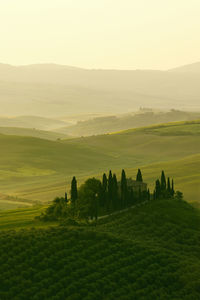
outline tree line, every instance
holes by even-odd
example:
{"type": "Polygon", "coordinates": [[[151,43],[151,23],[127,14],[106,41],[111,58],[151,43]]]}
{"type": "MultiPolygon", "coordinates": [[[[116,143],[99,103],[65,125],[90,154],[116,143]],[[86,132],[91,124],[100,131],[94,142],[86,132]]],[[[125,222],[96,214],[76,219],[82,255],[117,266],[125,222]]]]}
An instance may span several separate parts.
{"type": "Polygon", "coordinates": [[[69,217],[73,219],[98,219],[99,216],[108,215],[116,211],[122,210],[146,201],[159,199],[161,198],[165,199],[175,197],[182,198],[182,193],[178,191],[175,194],[174,185],[174,181],[169,178],[166,179],[164,170],[162,171],[160,179],[156,179],[155,186],[153,193],[150,193],[150,191],[143,182],[142,170],[138,169],[135,181],[127,177],[124,168],[121,173],[120,181],[118,181],[116,174],[110,170],[108,176],[104,173],[101,180],[93,177],[88,179],[78,188],[76,176],[73,176],[71,183],[70,196],[69,200],[66,192],[64,197],[56,198],[46,211],[41,218],[46,220],[53,219],[64,218],[69,217]]]}

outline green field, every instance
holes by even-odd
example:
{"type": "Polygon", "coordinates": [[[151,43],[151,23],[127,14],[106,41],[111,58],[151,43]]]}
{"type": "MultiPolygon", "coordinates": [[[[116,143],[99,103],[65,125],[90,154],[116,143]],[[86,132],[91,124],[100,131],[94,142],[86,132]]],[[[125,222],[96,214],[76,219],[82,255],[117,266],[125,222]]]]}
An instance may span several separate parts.
{"type": "MultiPolygon", "coordinates": [[[[46,208],[47,206],[42,205],[44,206],[34,206],[27,208],[21,208],[9,210],[1,211],[0,214],[0,231],[2,230],[15,229],[25,228],[40,227],[45,227],[49,226],[49,224],[50,223],[43,223],[35,220],[35,217],[40,215],[46,208]]],[[[54,223],[51,223],[50,225],[54,225],[54,223]]]]}
{"type": "Polygon", "coordinates": [[[40,208],[19,210],[8,213],[0,213],[0,229],[0,241],[1,245],[0,254],[0,298],[9,300],[26,299],[42,299],[97,300],[106,299],[113,300],[118,299],[122,300],[143,299],[155,300],[196,299],[200,298],[199,282],[200,274],[200,243],[199,239],[200,231],[200,216],[199,211],[183,201],[173,199],[169,200],[162,199],[149,202],[139,207],[99,220],[96,227],[92,224],[75,226],[58,226],[54,223],[40,224],[30,219],[41,212],[40,208]]]}
{"type": "MultiPolygon", "coordinates": [[[[187,200],[198,203],[199,199],[200,158],[199,160],[200,138],[200,121],[194,122],[185,122],[165,124],[137,129],[123,131],[118,133],[87,137],[57,141],[52,141],[30,137],[25,137],[4,135],[0,135],[0,192],[5,195],[14,197],[13,202],[14,207],[16,207],[16,202],[26,201],[29,203],[50,202],[55,196],[63,195],[67,186],[69,189],[70,180],[73,175],[77,176],[79,184],[88,177],[92,175],[99,175],[111,169],[119,174],[121,168],[126,168],[128,175],[134,176],[138,167],[142,169],[145,181],[152,186],[155,180],[159,175],[161,170],[165,169],[169,176],[173,176],[178,189],[183,191],[187,200]]],[[[5,207],[5,197],[2,199],[0,194],[0,200],[4,200],[0,206],[5,207]]],[[[8,207],[11,208],[11,201],[8,207]]]]}

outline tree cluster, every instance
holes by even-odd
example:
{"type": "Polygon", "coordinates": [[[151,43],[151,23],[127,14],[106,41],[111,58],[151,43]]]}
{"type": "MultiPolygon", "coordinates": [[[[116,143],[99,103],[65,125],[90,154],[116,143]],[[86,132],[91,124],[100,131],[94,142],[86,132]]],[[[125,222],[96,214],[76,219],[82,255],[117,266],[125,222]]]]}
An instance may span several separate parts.
{"type": "Polygon", "coordinates": [[[43,220],[55,220],[61,218],[67,218],[83,220],[91,220],[96,219],[100,216],[108,215],[116,211],[120,211],[148,200],[153,199],[166,199],[175,197],[178,199],[182,199],[183,197],[182,193],[174,190],[174,181],[169,178],[168,176],[167,181],[163,170],[161,174],[161,178],[156,180],[154,193],[151,196],[149,189],[140,188],[143,186],[143,177],[140,169],[138,169],[135,181],[127,177],[124,168],[121,173],[120,181],[118,181],[117,176],[110,170],[108,176],[104,173],[101,180],[94,178],[88,178],[78,189],[76,177],[74,176],[71,182],[70,197],[69,201],[66,192],[64,198],[56,198],[51,205],[41,217],[43,220]],[[136,189],[132,188],[134,184],[138,185],[136,189]]]}
{"type": "MultiPolygon", "coordinates": [[[[115,173],[114,175],[110,169],[108,176],[104,173],[101,180],[94,178],[89,178],[85,183],[81,185],[77,192],[77,186],[75,187],[71,183],[71,196],[73,193],[73,189],[76,189],[76,193],[77,197],[74,204],[75,213],[81,218],[93,218],[97,219],[101,215],[106,215],[116,211],[125,209],[134,205],[139,202],[150,199],[150,194],[149,190],[142,191],[140,188],[137,192],[133,190],[133,187],[128,185],[128,181],[126,175],[124,168],[121,173],[121,178],[119,182],[115,173]]],[[[142,175],[140,169],[139,169],[136,177],[136,181],[140,183],[142,182],[142,175]]]]}
{"type": "Polygon", "coordinates": [[[161,173],[161,178],[156,180],[155,184],[154,195],[154,199],[166,198],[166,199],[174,197],[175,192],[174,187],[174,182],[173,178],[172,180],[168,177],[166,181],[166,178],[165,173],[163,170],[161,173]]]}

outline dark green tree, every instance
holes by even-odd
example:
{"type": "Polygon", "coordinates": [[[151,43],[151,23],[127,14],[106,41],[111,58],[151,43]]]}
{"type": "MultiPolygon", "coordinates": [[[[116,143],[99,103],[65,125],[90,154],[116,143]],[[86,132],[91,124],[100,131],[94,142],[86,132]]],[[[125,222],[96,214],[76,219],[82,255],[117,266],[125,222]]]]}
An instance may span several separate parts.
{"type": "Polygon", "coordinates": [[[107,212],[110,213],[112,209],[113,203],[112,205],[113,195],[113,179],[112,172],[110,169],[109,173],[108,182],[108,192],[107,207],[107,212]]]}
{"type": "Polygon", "coordinates": [[[68,201],[67,192],[65,192],[65,201],[67,204],[68,201]]]}
{"type": "Polygon", "coordinates": [[[174,180],[172,179],[171,192],[172,197],[173,197],[175,193],[174,186],[174,180]]]}
{"type": "Polygon", "coordinates": [[[101,205],[105,210],[106,206],[107,199],[108,187],[108,180],[106,175],[104,172],[102,180],[102,194],[101,205]]]}
{"type": "Polygon", "coordinates": [[[183,193],[179,191],[176,191],[174,195],[175,199],[179,200],[183,200],[183,193]]]}
{"type": "Polygon", "coordinates": [[[171,189],[170,178],[168,176],[167,183],[167,190],[170,195],[171,189]]]}
{"type": "Polygon", "coordinates": [[[127,183],[126,174],[123,168],[121,175],[121,208],[123,208],[127,207],[127,198],[128,194],[127,196],[128,192],[127,183]]]}
{"type": "Polygon", "coordinates": [[[156,199],[160,198],[161,194],[161,186],[160,181],[161,180],[157,179],[155,185],[155,197],[156,199]]]}
{"type": "Polygon", "coordinates": [[[76,210],[79,217],[87,219],[90,217],[91,219],[95,218],[96,219],[98,218],[99,208],[99,202],[102,188],[101,185],[101,181],[95,178],[90,178],[83,184],[82,184],[79,190],[79,196],[76,207],[76,210]]]}
{"type": "Polygon", "coordinates": [[[116,174],[113,174],[113,179],[112,194],[112,210],[117,210],[119,208],[118,189],[118,184],[116,174]]]}
{"type": "Polygon", "coordinates": [[[137,176],[136,177],[136,181],[143,182],[142,174],[140,169],[138,169],[137,176]]]}
{"type": "Polygon", "coordinates": [[[74,176],[71,183],[71,204],[74,205],[75,205],[75,203],[78,197],[77,185],[77,181],[75,176],[74,176]]]}
{"type": "Polygon", "coordinates": [[[161,190],[163,194],[165,193],[166,189],[166,179],[164,171],[162,171],[161,176],[161,190]]]}

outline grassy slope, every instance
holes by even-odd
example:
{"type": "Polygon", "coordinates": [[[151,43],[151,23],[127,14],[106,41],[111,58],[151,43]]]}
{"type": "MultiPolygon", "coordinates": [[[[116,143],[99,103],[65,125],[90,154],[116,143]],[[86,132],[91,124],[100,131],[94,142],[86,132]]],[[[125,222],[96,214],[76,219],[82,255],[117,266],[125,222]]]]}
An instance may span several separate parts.
{"type": "Polygon", "coordinates": [[[42,211],[46,210],[46,206],[33,206],[35,207],[25,208],[21,208],[9,210],[4,211],[0,212],[0,230],[16,229],[23,228],[35,227],[40,226],[45,227],[49,225],[48,223],[44,223],[36,222],[34,219],[35,217],[40,215],[42,211]]]}
{"type": "MultiPolygon", "coordinates": [[[[198,211],[185,202],[174,200],[151,201],[143,206],[100,220],[97,227],[85,226],[78,228],[73,227],[65,228],[54,227],[50,229],[13,232],[1,232],[0,241],[3,246],[0,251],[1,269],[1,280],[0,297],[7,299],[28,299],[35,295],[36,299],[50,299],[55,294],[57,299],[100,299],[147,299],[151,300],[158,299],[199,299],[200,295],[199,287],[200,267],[200,244],[199,240],[200,230],[200,216],[198,211]]],[[[14,229],[12,222],[6,224],[5,219],[3,229],[14,229]]],[[[1,218],[0,224],[2,228],[1,218]]]]}
{"type": "Polygon", "coordinates": [[[27,128],[13,127],[0,127],[0,132],[1,134],[10,135],[22,136],[33,137],[50,140],[54,140],[67,138],[67,135],[63,134],[56,133],[51,131],[47,131],[34,129],[27,128]]]}
{"type": "Polygon", "coordinates": [[[153,124],[158,124],[172,122],[192,120],[200,118],[200,113],[189,112],[185,112],[173,110],[168,112],[142,112],[134,114],[128,114],[116,116],[99,117],[83,121],[79,121],[77,124],[54,130],[57,132],[68,134],[75,136],[87,136],[115,132],[121,130],[126,130],[130,128],[134,128],[146,126],[149,126],[153,124]]]}
{"type": "Polygon", "coordinates": [[[135,168],[140,167],[143,169],[145,181],[153,184],[161,169],[167,169],[169,176],[174,176],[179,188],[185,192],[186,196],[194,201],[199,201],[199,192],[197,185],[199,179],[200,159],[199,161],[200,138],[199,131],[200,125],[197,120],[196,123],[175,123],[149,127],[121,132],[114,134],[88,137],[63,141],[50,141],[34,138],[0,135],[0,178],[1,192],[7,194],[16,195],[21,198],[28,199],[35,201],[50,201],[54,196],[63,194],[66,184],[69,183],[72,175],[76,175],[79,179],[79,183],[86,177],[92,174],[99,174],[111,168],[116,171],[123,167],[130,170],[130,175],[135,175],[135,168]],[[191,193],[192,197],[188,197],[191,193]]]}

